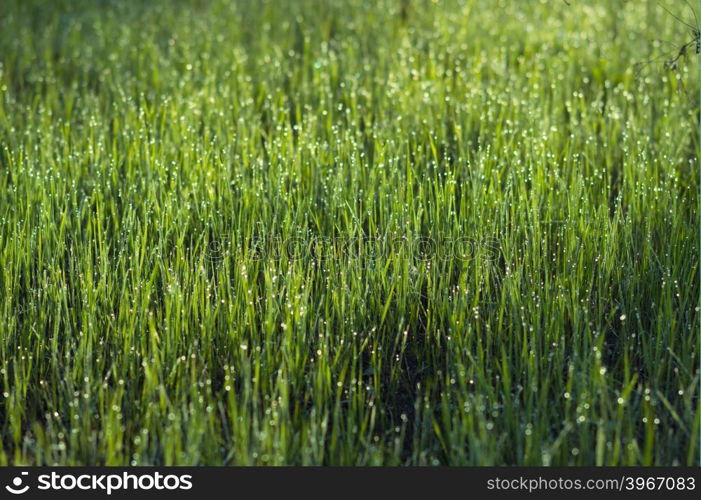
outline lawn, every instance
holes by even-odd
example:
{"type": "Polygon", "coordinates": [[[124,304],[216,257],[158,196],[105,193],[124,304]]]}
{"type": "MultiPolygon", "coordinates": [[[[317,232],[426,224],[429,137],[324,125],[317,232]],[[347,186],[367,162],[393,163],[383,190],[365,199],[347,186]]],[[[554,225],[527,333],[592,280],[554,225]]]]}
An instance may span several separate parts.
{"type": "Polygon", "coordinates": [[[283,0],[72,1],[4,0],[0,3],[0,465],[249,465],[697,465],[699,451],[699,68],[693,45],[674,67],[665,63],[693,36],[694,14],[684,2],[603,0],[283,0]]]}

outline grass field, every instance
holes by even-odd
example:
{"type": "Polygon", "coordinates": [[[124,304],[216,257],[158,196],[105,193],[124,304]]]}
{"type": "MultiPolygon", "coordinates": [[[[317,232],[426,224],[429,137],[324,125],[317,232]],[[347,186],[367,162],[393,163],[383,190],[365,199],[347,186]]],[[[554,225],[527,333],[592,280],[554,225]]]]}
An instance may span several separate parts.
{"type": "MultiPolygon", "coordinates": [[[[467,0],[130,1],[1,1],[0,15],[0,464],[79,464],[616,465],[695,465],[699,456],[699,66],[692,49],[673,72],[663,66],[664,53],[690,39],[689,29],[653,1],[467,0]]],[[[663,2],[678,18],[695,23],[684,2],[663,2]]]]}

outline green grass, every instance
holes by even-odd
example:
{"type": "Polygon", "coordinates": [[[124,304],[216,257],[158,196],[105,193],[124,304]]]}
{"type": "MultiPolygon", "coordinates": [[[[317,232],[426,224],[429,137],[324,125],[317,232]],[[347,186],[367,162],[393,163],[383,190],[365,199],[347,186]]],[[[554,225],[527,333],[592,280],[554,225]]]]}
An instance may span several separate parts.
{"type": "MultiPolygon", "coordinates": [[[[665,40],[684,43],[689,31],[654,2],[497,0],[267,1],[1,1],[0,9],[0,464],[208,464],[691,465],[699,463],[698,65],[691,53],[675,74],[656,62],[637,71],[636,64],[666,52],[665,40]]],[[[684,6],[666,4],[685,19],[693,19],[684,6]]]]}

